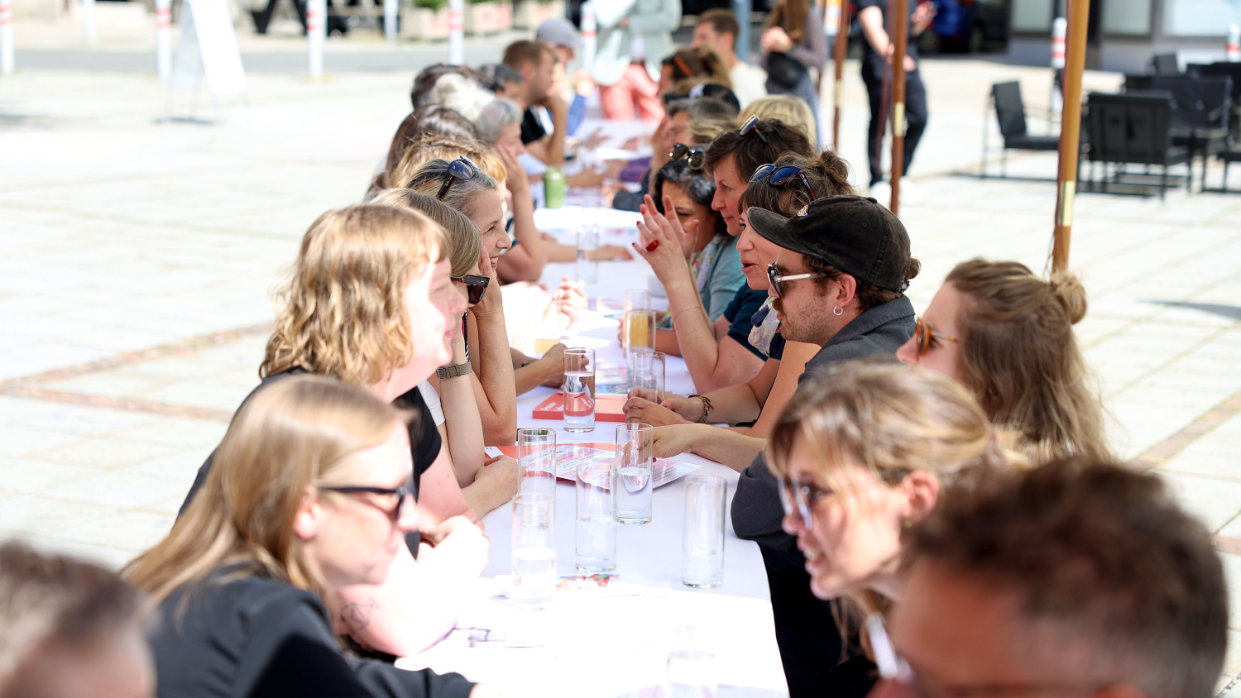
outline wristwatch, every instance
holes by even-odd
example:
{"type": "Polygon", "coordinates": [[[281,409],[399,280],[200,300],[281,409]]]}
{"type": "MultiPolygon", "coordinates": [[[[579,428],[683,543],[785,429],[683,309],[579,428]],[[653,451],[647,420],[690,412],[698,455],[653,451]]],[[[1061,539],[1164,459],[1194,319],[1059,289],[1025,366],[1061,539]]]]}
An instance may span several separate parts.
{"type": "Polygon", "coordinates": [[[436,373],[437,377],[442,380],[468,375],[473,372],[471,363],[467,361],[463,363],[437,368],[436,373]]]}

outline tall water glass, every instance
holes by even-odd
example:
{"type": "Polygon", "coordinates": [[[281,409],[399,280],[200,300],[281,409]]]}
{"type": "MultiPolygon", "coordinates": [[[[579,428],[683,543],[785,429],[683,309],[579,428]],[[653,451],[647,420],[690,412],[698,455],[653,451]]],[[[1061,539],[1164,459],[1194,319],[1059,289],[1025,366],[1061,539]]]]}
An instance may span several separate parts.
{"type": "Polygon", "coordinates": [[[685,585],[700,588],[718,587],[723,581],[726,484],[724,479],[716,476],[695,475],[686,478],[683,536],[682,580],[685,585]]]}
{"type": "Polygon", "coordinates": [[[584,574],[608,573],[615,570],[617,553],[617,527],[611,485],[611,466],[607,461],[591,461],[579,463],[576,473],[575,561],[577,570],[584,574]]]}
{"type": "Polygon", "coordinates": [[[652,519],[653,484],[652,479],[653,457],[653,429],[651,425],[640,423],[627,423],[616,427],[615,446],[615,460],[612,473],[612,490],[614,495],[616,519],[623,524],[645,524],[652,519]]]}
{"type": "Polygon", "coordinates": [[[571,432],[586,432],[593,431],[595,426],[595,386],[596,368],[594,351],[586,348],[575,347],[564,350],[564,428],[571,432]]]}
{"type": "Polygon", "coordinates": [[[554,496],[542,493],[529,494],[520,492],[513,500],[511,552],[512,560],[513,600],[518,603],[535,606],[544,604],[551,600],[556,581],[554,496]]]}
{"type": "Polygon", "coordinates": [[[577,230],[577,244],[576,273],[577,279],[588,284],[595,284],[598,280],[598,261],[594,257],[599,241],[599,226],[594,223],[585,223],[577,230]]]}
{"type": "Polygon", "coordinates": [[[641,397],[657,404],[662,401],[665,379],[665,353],[642,348],[634,351],[629,355],[628,374],[630,378],[629,387],[630,396],[641,397]]]}
{"type": "Polygon", "coordinates": [[[517,442],[519,477],[519,493],[542,494],[555,495],[557,438],[555,430],[548,428],[522,428],[517,431],[517,442]]]}

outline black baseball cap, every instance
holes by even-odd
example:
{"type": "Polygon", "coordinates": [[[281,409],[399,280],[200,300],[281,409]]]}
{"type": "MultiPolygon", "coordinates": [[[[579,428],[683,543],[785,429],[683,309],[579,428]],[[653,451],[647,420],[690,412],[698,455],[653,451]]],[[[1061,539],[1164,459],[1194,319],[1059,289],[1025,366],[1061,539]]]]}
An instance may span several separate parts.
{"type": "Polygon", "coordinates": [[[762,208],[751,207],[746,211],[750,226],[761,236],[783,248],[822,260],[836,269],[886,290],[900,292],[905,290],[911,260],[909,238],[906,230],[898,218],[873,198],[856,196],[835,196],[817,199],[790,218],[762,208]]]}

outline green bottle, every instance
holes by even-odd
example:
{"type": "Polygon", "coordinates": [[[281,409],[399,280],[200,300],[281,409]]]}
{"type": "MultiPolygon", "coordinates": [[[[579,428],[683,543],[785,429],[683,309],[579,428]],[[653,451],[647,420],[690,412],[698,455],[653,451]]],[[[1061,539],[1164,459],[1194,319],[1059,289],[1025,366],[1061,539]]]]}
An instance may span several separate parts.
{"type": "Polygon", "coordinates": [[[548,167],[543,174],[543,178],[545,201],[545,207],[553,209],[557,209],[563,206],[565,193],[565,177],[563,171],[558,168],[552,168],[548,167]]]}

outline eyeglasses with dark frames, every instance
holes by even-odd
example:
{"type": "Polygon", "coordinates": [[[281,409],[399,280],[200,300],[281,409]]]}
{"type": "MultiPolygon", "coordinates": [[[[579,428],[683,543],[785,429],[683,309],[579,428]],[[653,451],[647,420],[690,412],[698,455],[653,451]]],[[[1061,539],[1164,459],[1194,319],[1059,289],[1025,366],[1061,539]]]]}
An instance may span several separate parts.
{"type": "Polygon", "coordinates": [[[915,321],[914,337],[918,356],[923,356],[928,352],[932,345],[933,340],[944,341],[954,343],[959,343],[959,338],[948,336],[940,333],[934,332],[930,325],[923,319],[919,317],[915,321]]]}
{"type": "Polygon", "coordinates": [[[460,156],[456,159],[449,162],[443,175],[445,179],[437,195],[436,199],[443,200],[446,194],[454,183],[459,180],[463,182],[469,181],[477,175],[478,167],[465,156],[460,156]]]}
{"type": "Polygon", "coordinates": [[[801,181],[812,201],[818,200],[808,179],[800,167],[788,165],[778,167],[774,164],[762,164],[757,168],[749,180],[751,184],[765,181],[774,186],[784,186],[796,178],[801,181]]]}
{"type": "Polygon", "coordinates": [[[481,275],[468,275],[450,277],[452,281],[465,284],[467,288],[467,300],[472,305],[479,303],[484,295],[490,281],[490,277],[481,275]]]}
{"type": "Polygon", "coordinates": [[[701,146],[692,146],[680,143],[677,143],[669,155],[671,161],[675,161],[685,158],[691,170],[698,171],[702,169],[704,158],[704,148],[701,146]]]}
{"type": "Polygon", "coordinates": [[[404,485],[397,488],[386,488],[374,486],[334,485],[328,485],[320,484],[315,486],[319,489],[344,494],[376,494],[396,497],[396,503],[391,509],[387,509],[368,499],[363,499],[362,501],[383,512],[393,521],[398,521],[401,517],[406,500],[414,496],[415,492],[414,482],[412,476],[404,485]]]}
{"type": "Polygon", "coordinates": [[[786,283],[799,280],[820,278],[824,275],[817,273],[807,273],[788,275],[782,275],[780,268],[774,263],[768,264],[767,273],[770,287],[772,292],[776,298],[783,298],[786,283]]]}
{"type": "Polygon", "coordinates": [[[753,132],[761,139],[764,144],[769,144],[767,137],[757,127],[762,120],[756,115],[747,119],[738,130],[739,135],[745,136],[753,132]]]}

